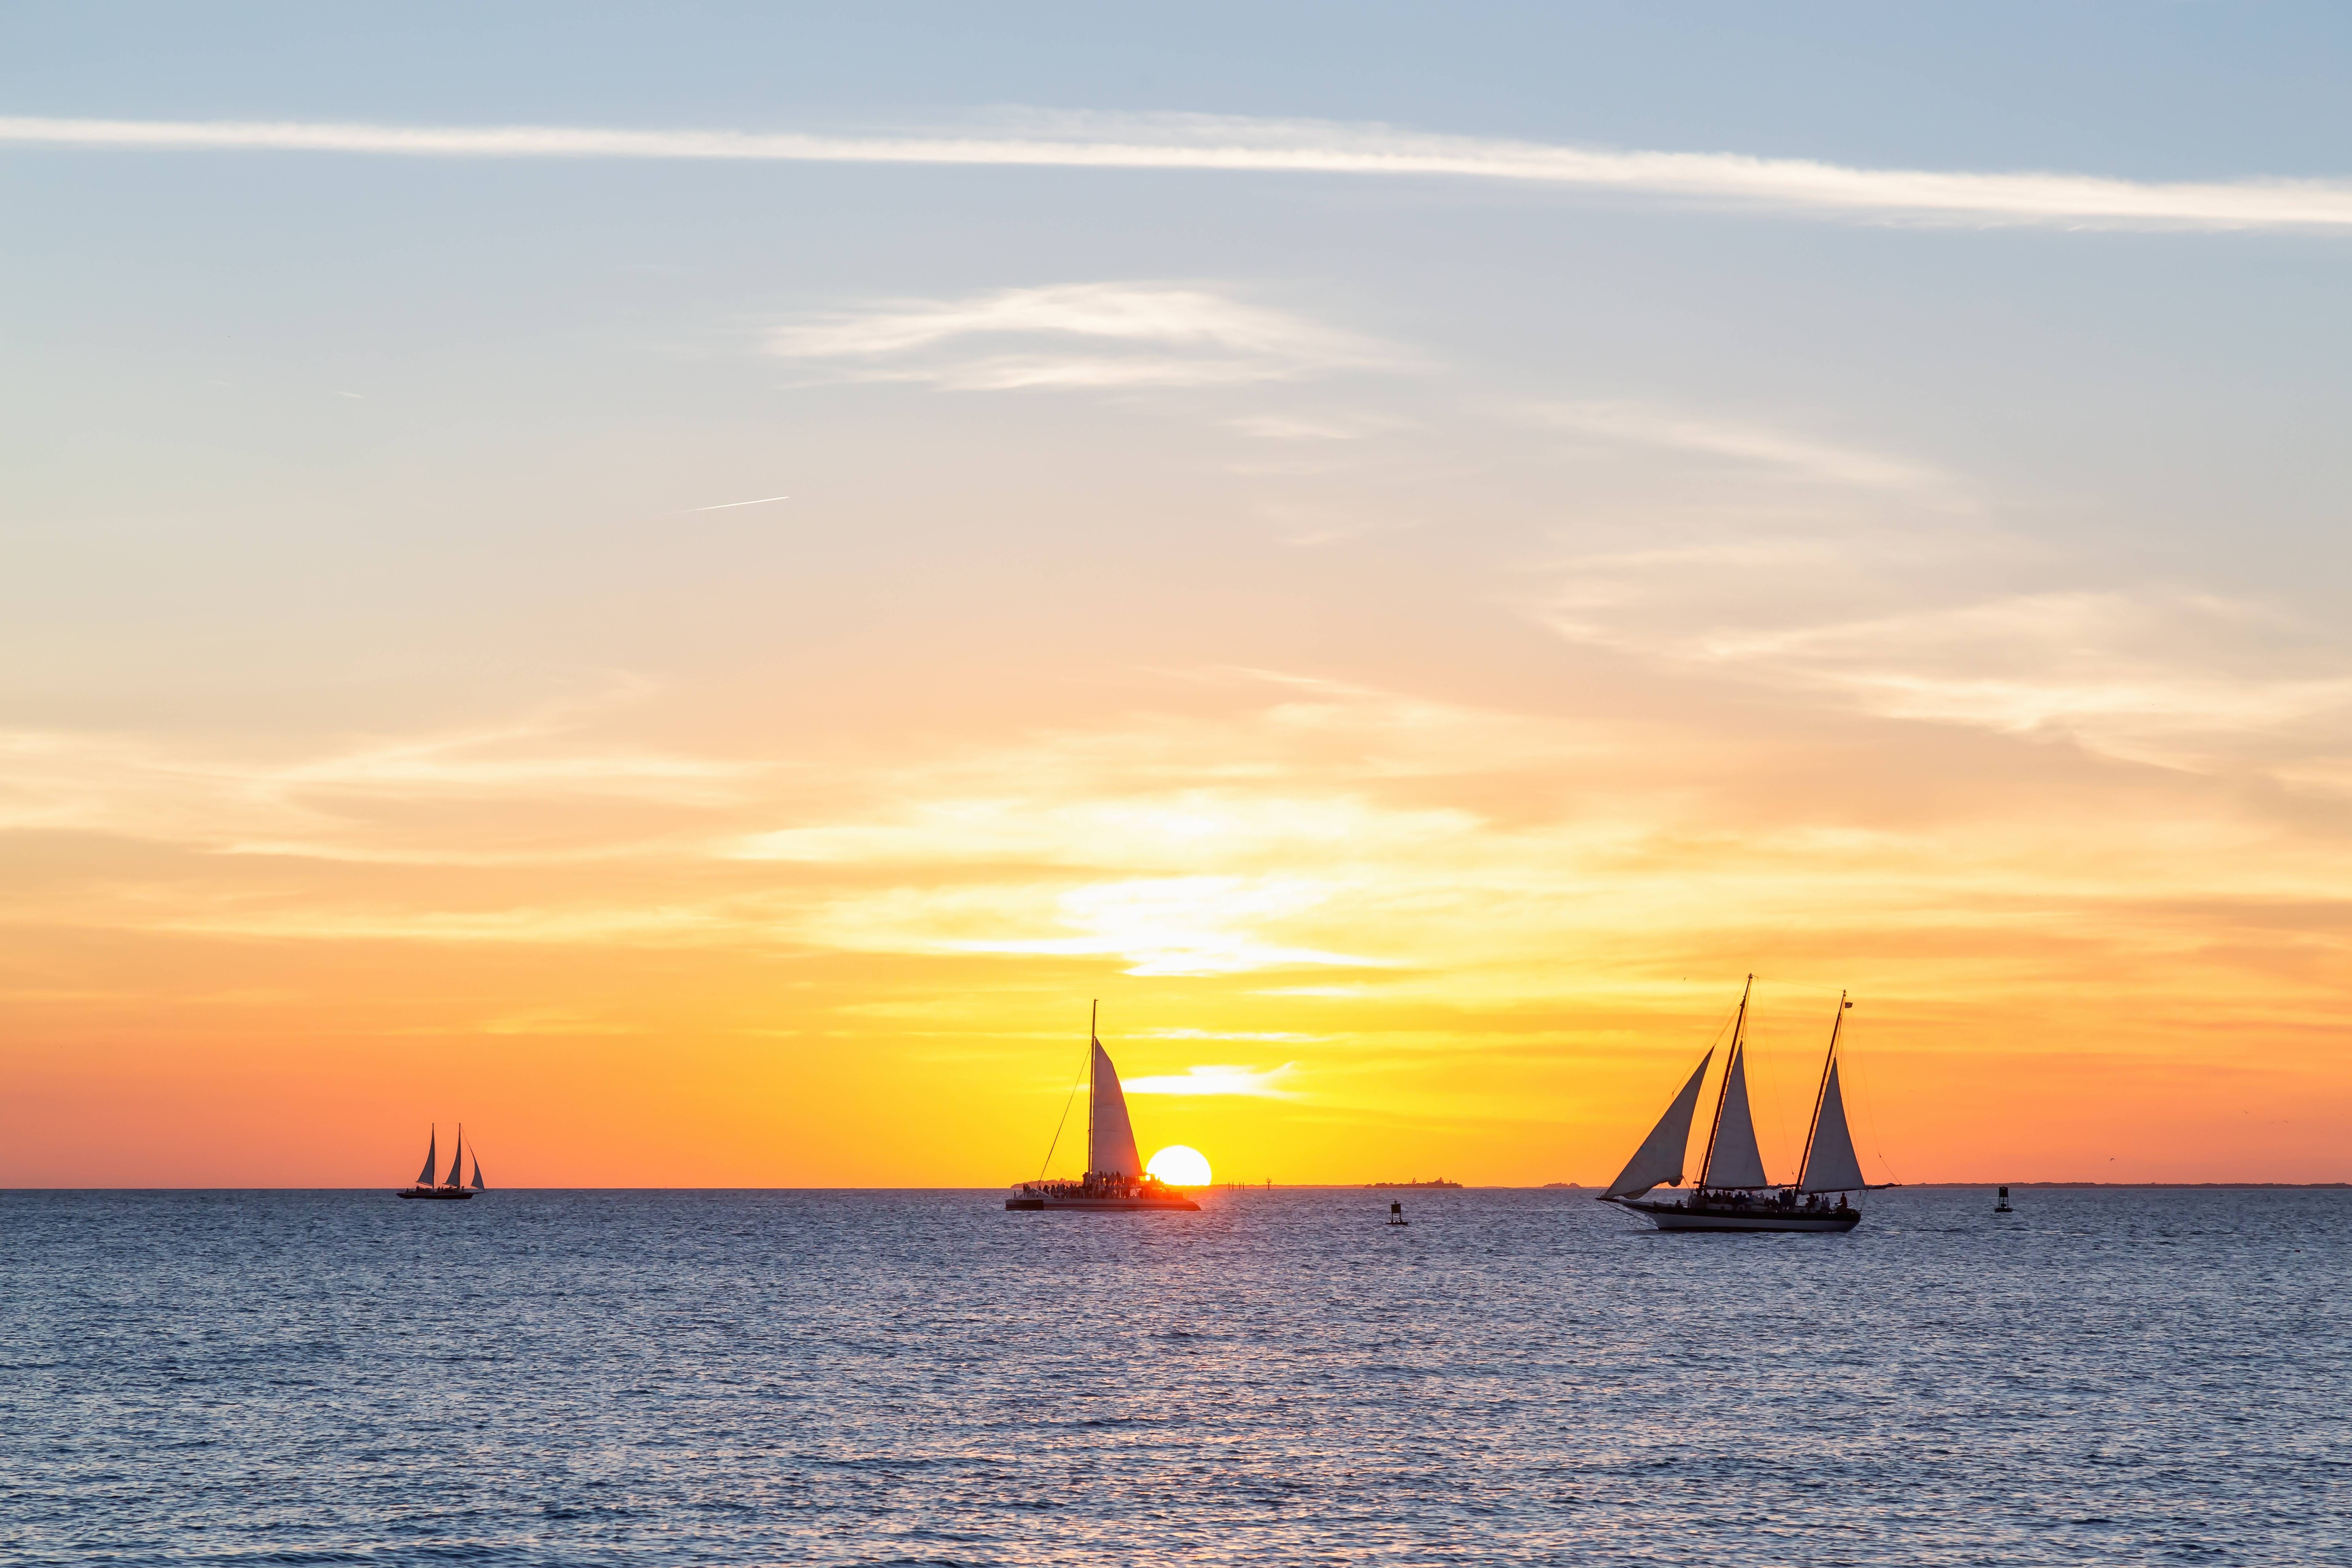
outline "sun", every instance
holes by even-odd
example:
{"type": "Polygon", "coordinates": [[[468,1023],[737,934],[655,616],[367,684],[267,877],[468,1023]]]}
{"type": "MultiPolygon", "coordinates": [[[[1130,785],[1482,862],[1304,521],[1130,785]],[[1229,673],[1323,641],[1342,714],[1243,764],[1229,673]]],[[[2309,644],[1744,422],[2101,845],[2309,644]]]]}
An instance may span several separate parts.
{"type": "Polygon", "coordinates": [[[1209,1163],[1199,1152],[1187,1146],[1176,1145],[1161,1149],[1150,1158],[1147,1165],[1147,1173],[1171,1186],[1205,1186],[1211,1184],[1212,1174],[1209,1163]]]}

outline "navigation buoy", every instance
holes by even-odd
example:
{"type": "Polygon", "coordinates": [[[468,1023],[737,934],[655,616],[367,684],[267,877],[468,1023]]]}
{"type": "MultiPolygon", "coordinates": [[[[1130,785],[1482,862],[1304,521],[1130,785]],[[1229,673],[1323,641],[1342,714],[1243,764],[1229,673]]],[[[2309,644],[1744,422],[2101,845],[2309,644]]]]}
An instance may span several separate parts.
{"type": "Polygon", "coordinates": [[[1998,1200],[1994,1213],[2013,1213],[2010,1199],[2009,1187],[2002,1185],[1998,1188],[1998,1200]]]}
{"type": "Polygon", "coordinates": [[[1404,1226],[1410,1223],[1402,1215],[1402,1202],[1392,1201],[1391,1205],[1390,1217],[1387,1223],[1391,1226],[1404,1226]]]}

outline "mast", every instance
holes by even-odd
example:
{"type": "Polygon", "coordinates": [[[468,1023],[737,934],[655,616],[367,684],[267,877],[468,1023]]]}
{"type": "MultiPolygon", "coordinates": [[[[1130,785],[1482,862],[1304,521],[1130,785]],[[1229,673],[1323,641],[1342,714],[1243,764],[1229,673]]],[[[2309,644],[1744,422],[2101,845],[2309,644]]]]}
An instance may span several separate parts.
{"type": "Polygon", "coordinates": [[[1818,1132],[1822,1102],[1827,1091],[1842,1027],[1843,1013],[1853,1005],[1842,989],[1839,1007],[1833,1018],[1832,1032],[1807,1131],[1804,1149],[1798,1166],[1798,1180],[1801,1184],[1809,1168],[1814,1142],[1818,1132]]]}
{"type": "Polygon", "coordinates": [[[1711,1122],[1706,1154],[1702,1163],[1697,1185],[1702,1191],[1707,1186],[1717,1134],[1735,1066],[1740,1058],[1745,1014],[1754,976],[1751,973],[1747,978],[1735,1023],[1730,1048],[1727,1056],[1727,1065],[1711,1122]]]}
{"type": "Polygon", "coordinates": [[[1087,1132],[1087,1169],[1081,1177],[1092,1174],[1096,1110],[1095,1075],[1093,1066],[1093,1053],[1098,1047],[1098,998],[1090,1002],[1089,1043],[1087,1075],[1088,1097],[1087,1132]]]}

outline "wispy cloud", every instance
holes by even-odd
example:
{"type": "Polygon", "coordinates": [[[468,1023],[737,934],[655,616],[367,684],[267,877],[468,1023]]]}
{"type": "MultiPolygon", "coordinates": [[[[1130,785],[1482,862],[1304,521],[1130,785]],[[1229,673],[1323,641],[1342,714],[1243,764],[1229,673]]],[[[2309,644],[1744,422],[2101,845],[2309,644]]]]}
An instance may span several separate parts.
{"type": "Polygon", "coordinates": [[[0,145],[163,151],[263,151],[441,157],[677,159],[1233,172],[1506,181],[1801,213],[1986,226],[2024,224],[2081,228],[2341,228],[2352,226],[2352,181],[2257,178],[2231,182],[2143,182],[2066,173],[1881,169],[1726,153],[1622,150],[1421,132],[1387,126],[1192,115],[1124,116],[1025,113],[975,125],[908,134],[861,135],[545,126],[410,126],[315,121],[143,121],[20,117],[0,119],[0,145]]]}
{"type": "Polygon", "coordinates": [[[1933,610],[1768,631],[1718,631],[1695,641],[1690,655],[1760,678],[1819,689],[1872,713],[2020,733],[2064,734],[2107,754],[2177,765],[2225,767],[2292,737],[2294,752],[2345,748],[2352,723],[2352,656],[2258,606],[2200,594],[2146,589],[2015,595],[1933,610]]]}
{"type": "MultiPolygon", "coordinates": [[[[1277,865],[1286,856],[1448,842],[1475,829],[1475,818],[1457,809],[1409,810],[1377,804],[1360,794],[1299,789],[1268,777],[1248,786],[1152,790],[1139,781],[1125,781],[1108,799],[1066,799],[1029,781],[1020,793],[954,795],[918,801],[865,821],[793,827],[745,836],[723,847],[727,858],[823,865],[940,865],[962,863],[1086,866],[1118,864],[1180,868],[1231,864],[1240,856],[1277,865]]],[[[956,785],[942,769],[927,779],[909,778],[894,786],[910,791],[956,785]]],[[[971,778],[967,784],[1003,790],[1008,780],[971,778]]]]}
{"type": "Polygon", "coordinates": [[[1908,489],[1945,482],[1946,477],[1930,467],[1887,454],[1827,441],[1779,426],[1714,417],[1632,401],[1589,401],[1549,405],[1534,413],[1541,422],[1584,437],[1612,444],[1647,447],[1727,461],[1817,482],[1873,489],[1908,489]]]}
{"type": "Polygon", "coordinates": [[[424,839],[386,826],[429,800],[446,814],[462,806],[509,807],[541,816],[564,803],[600,803],[675,814],[714,811],[748,799],[753,782],[774,775],[774,764],[584,743],[571,733],[578,715],[564,704],[510,723],[322,746],[309,755],[274,757],[191,750],[130,736],[0,729],[0,830],[102,834],[167,843],[209,851],[372,861],[502,862],[595,857],[612,848],[585,843],[559,847],[531,835],[496,849],[459,842],[482,822],[453,817],[449,835],[424,839]]]}
{"type": "MultiPolygon", "coordinates": [[[[2223,774],[2254,772],[2331,792],[2332,760],[2352,753],[2352,646],[2269,605],[2158,582],[2080,586],[2075,564],[2002,528],[1956,486],[1868,497],[1867,467],[1842,506],[1824,489],[1807,506],[1707,512],[1657,529],[1654,542],[1563,556],[1536,615],[1565,637],[1650,659],[1675,673],[1880,718],[1931,722],[2016,736],[2063,739],[2111,757],[2223,774]]],[[[1816,478],[1851,466],[1832,458],[1816,478]]]]}
{"type": "Polygon", "coordinates": [[[1145,281],[1076,283],[995,291],[958,300],[891,301],[793,323],[772,332],[767,346],[780,357],[833,363],[855,379],[922,382],[954,390],[1082,389],[1220,384],[1291,378],[1318,371],[1381,363],[1381,353],[1367,341],[1198,287],[1145,281]]]}
{"type": "Polygon", "coordinates": [[[1208,1040],[1228,1040],[1283,1043],[1307,1043],[1323,1037],[1296,1032],[1281,1031],[1255,1031],[1244,1032],[1212,1030],[1184,1027],[1140,1030],[1132,1037],[1156,1039],[1208,1040]]]}
{"type": "Polygon", "coordinates": [[[690,512],[704,512],[769,504],[792,499],[787,495],[779,495],[771,497],[728,502],[687,509],[690,512]]]}
{"type": "Polygon", "coordinates": [[[1373,426],[1365,420],[1319,419],[1276,416],[1257,416],[1230,421],[1230,426],[1243,434],[1262,439],[1290,442],[1344,442],[1359,440],[1372,433],[1373,426]]]}
{"type": "Polygon", "coordinates": [[[1216,1096],[1279,1099],[1297,1099],[1302,1097],[1284,1085],[1295,1071],[1297,1063],[1287,1063],[1268,1069],[1242,1066],[1203,1065],[1191,1067],[1181,1075],[1150,1075],[1121,1079],[1121,1088],[1129,1095],[1216,1096]]]}
{"type": "Polygon", "coordinates": [[[1297,924],[1329,901],[1337,887],[1320,879],[1293,875],[1139,877],[1090,880],[1076,886],[1024,882],[958,889],[899,889],[871,895],[845,894],[812,920],[810,928],[827,945],[856,951],[1068,958],[1116,958],[1137,976],[1222,975],[1286,968],[1379,968],[1388,960],[1281,940],[1271,931],[1297,924]]]}
{"type": "Polygon", "coordinates": [[[2352,754],[2352,644],[2269,605],[2157,580],[2118,581],[2113,564],[2094,568],[2004,521],[2008,504],[1931,461],[1747,415],[1620,401],[1586,401],[1524,410],[1539,428],[1568,431],[1602,462],[1622,515],[1586,517],[1560,534],[1576,544],[1546,566],[1553,582],[1535,613],[1564,637],[1646,658],[1682,676],[1848,712],[2073,742],[2094,753],[2219,775],[2261,775],[2315,793],[2337,794],[2338,760],[2352,754]],[[1713,460],[1657,464],[1642,448],[1713,460]]]}
{"type": "MultiPolygon", "coordinates": [[[[583,957],[562,972],[594,978],[647,950],[759,957],[758,1027],[835,1029],[844,1019],[777,995],[776,954],[810,955],[812,981],[881,1032],[951,1032],[1020,996],[1084,994],[1104,967],[1185,981],[1132,992],[1153,997],[1166,1052],[1195,1038],[1212,1064],[1136,1092],[1237,1095],[1311,1089],[1315,1104],[1343,1103],[1370,1047],[1438,1061],[1471,1040],[1507,1043],[1559,1016],[1520,1004],[1613,996],[1593,1028],[1627,1029],[1620,1007],[1727,968],[1762,930],[1814,931],[1817,960],[1928,993],[2051,986],[2045,950],[2070,942],[2175,964],[2185,932],[2210,952],[2295,905],[2339,925],[2346,858],[2339,832],[2180,775],[2057,765],[2071,784],[2005,792],[1999,769],[1948,771],[1958,748],[1789,746],[1721,703],[1707,720],[1477,708],[1322,680],[1198,671],[1183,711],[1090,715],[1089,729],[975,741],[965,755],[856,756],[735,774],[668,800],[667,765],[656,769],[663,842],[618,876],[356,868],[346,858],[400,852],[417,842],[401,815],[307,822],[337,860],[184,855],[254,832],[244,792],[146,780],[89,826],[154,843],[102,845],[61,874],[54,847],[24,837],[0,889],[0,921],[20,944],[102,931],[292,944],[404,942],[458,953],[567,947],[583,957]],[[1887,768],[1883,810],[1856,813],[1843,776],[1858,765],[1887,768]]],[[[532,962],[514,995],[393,1010],[397,1026],[558,1037],[620,1028],[670,1038],[677,1020],[594,987],[539,994],[532,962]]],[[[1892,631],[1720,649],[1715,673],[1861,709],[1857,672],[1946,667],[1892,631]]],[[[580,803],[567,769],[488,780],[520,810],[466,826],[435,769],[420,789],[442,862],[507,848],[515,825],[580,803]]],[[[637,838],[635,769],[622,766],[623,803],[599,794],[567,843],[615,849],[637,838]]],[[[2071,637],[2115,637],[2112,606],[2047,611],[2042,656],[2071,637]]],[[[2333,950],[2315,943],[2305,996],[2334,1020],[2333,950]]],[[[377,800],[407,798],[410,766],[351,765],[377,800]]],[[[1451,1068],[1412,1093],[1415,1115],[1454,1090],[1451,1068]]],[[[1991,627],[1944,627],[1956,647],[1991,627]]]]}
{"type": "Polygon", "coordinates": [[[479,1033],[499,1036],[553,1036],[563,1037],[626,1035],[640,1032],[635,1026],[562,1009],[547,1008],[530,1010],[485,1020],[478,1025],[479,1033]]]}

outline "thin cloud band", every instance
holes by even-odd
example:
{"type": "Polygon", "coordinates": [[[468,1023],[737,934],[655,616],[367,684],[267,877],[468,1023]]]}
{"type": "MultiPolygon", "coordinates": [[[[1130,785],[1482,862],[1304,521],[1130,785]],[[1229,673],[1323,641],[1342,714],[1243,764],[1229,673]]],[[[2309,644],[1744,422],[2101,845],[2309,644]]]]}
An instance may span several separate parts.
{"type": "Polygon", "coordinates": [[[1276,173],[1505,181],[1687,198],[1811,214],[1853,214],[1962,224],[2158,229],[2329,229],[2352,227],[2352,181],[2263,179],[2224,183],[2147,183],[2058,173],[1980,173],[1867,168],[1736,154],[1606,150],[1307,122],[1179,116],[1136,121],[1105,117],[1056,118],[1041,134],[877,136],[572,127],[439,127],[293,121],[173,121],[22,117],[0,118],[0,146],[153,151],[282,152],[472,158],[604,158],[1276,173]]]}

